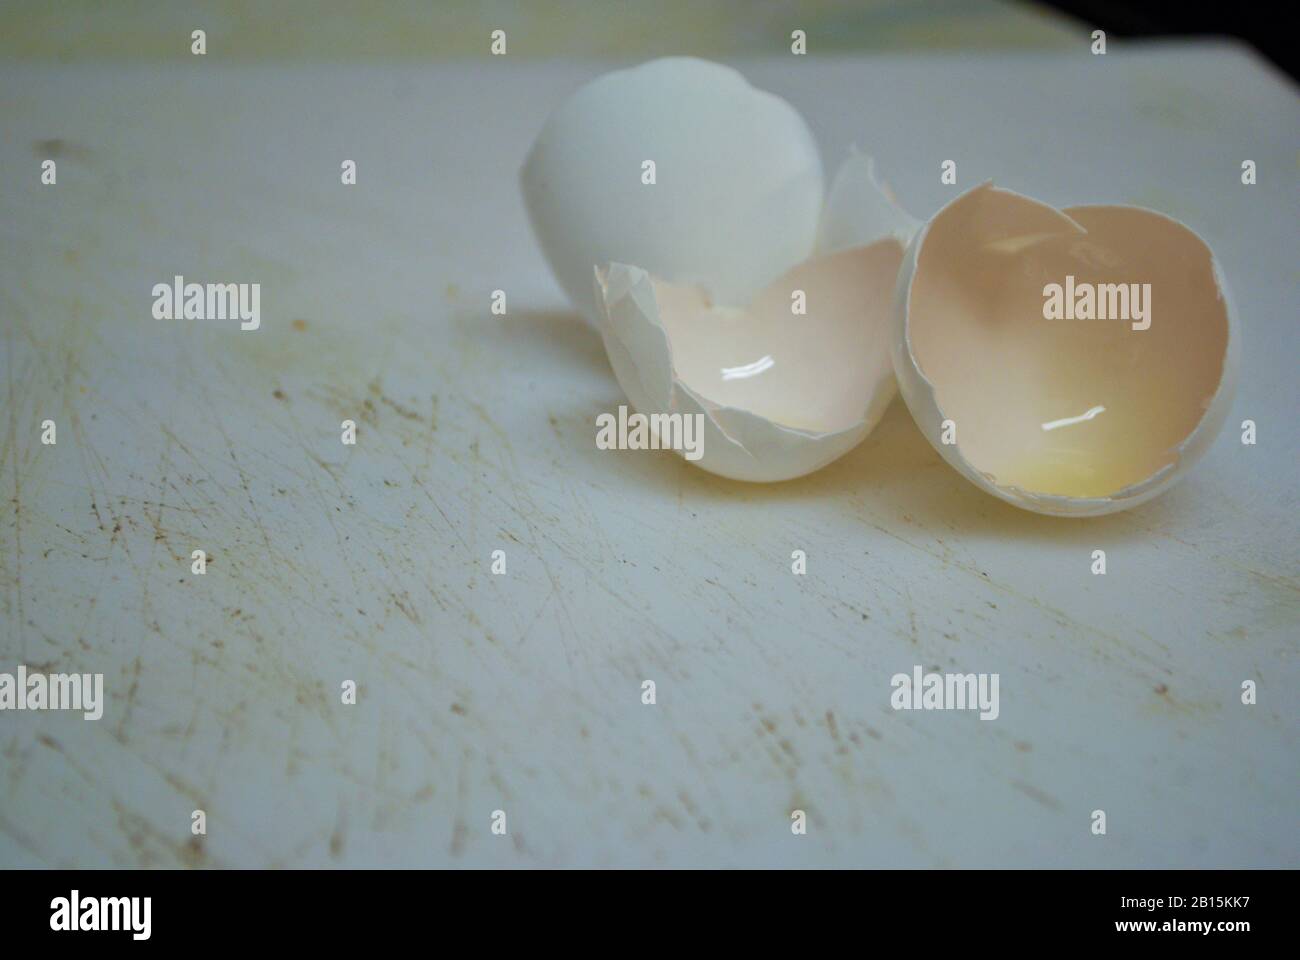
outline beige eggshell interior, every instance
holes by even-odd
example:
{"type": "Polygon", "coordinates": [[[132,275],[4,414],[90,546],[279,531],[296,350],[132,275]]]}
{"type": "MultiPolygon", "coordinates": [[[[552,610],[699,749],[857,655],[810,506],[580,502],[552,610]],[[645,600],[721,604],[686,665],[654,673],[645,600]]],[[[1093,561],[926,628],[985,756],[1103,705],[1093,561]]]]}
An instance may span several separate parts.
{"type": "Polygon", "coordinates": [[[1229,318],[1210,250],[1191,230],[1160,214],[1132,207],[1096,206],[1056,209],[990,186],[973,191],[947,207],[926,230],[912,282],[906,327],[913,359],[932,389],[941,414],[955,424],[958,449],[969,464],[996,484],[1036,494],[1066,497],[1107,497],[1144,481],[1178,461],[1179,449],[1198,426],[1220,387],[1229,340],[1229,318]],[[1136,330],[1129,319],[1044,319],[1045,286],[1065,283],[1068,274],[1079,284],[1150,284],[1150,328],[1136,330]]]}
{"type": "Polygon", "coordinates": [[[830,433],[857,425],[884,383],[892,391],[892,369],[888,348],[891,305],[889,295],[904,253],[901,244],[892,238],[813,259],[796,266],[765,288],[744,308],[715,306],[701,288],[655,281],[660,320],[670,341],[675,375],[684,385],[716,405],[746,410],[781,425],[811,432],[830,433]],[[794,313],[795,291],[803,291],[807,314],[794,313]]]}

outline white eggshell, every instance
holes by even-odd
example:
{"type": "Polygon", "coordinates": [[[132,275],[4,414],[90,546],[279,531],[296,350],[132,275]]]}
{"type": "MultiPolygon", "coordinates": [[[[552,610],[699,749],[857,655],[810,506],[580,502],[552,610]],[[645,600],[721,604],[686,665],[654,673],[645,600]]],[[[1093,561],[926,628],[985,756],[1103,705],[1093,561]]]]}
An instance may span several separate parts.
{"type": "Polygon", "coordinates": [[[699,287],[661,282],[639,267],[615,263],[595,274],[602,307],[600,325],[609,360],[636,412],[702,415],[704,427],[701,467],[722,476],[747,481],[780,481],[811,473],[849,451],[875,426],[896,391],[888,351],[892,286],[904,249],[894,238],[813,259],[797,266],[763,289],[746,308],[717,307],[699,287]],[[792,296],[796,291],[806,299],[807,315],[792,315],[792,296]]]}
{"type": "Polygon", "coordinates": [[[718,302],[743,304],[765,283],[807,257],[813,248],[822,207],[823,177],[818,147],[800,115],[778,96],[753,88],[736,70],[703,60],[674,57],[603,75],[574,92],[547,120],[521,170],[522,191],[535,234],[553,272],[573,304],[594,323],[598,314],[591,281],[593,267],[613,262],[634,263],[665,281],[702,285],[718,302]],[[653,161],[656,183],[643,184],[643,163],[653,161]]]}
{"type": "Polygon", "coordinates": [[[949,203],[915,235],[899,271],[894,310],[893,362],[901,393],[921,430],[944,459],[980,488],[1025,510],[1061,516],[1097,516],[1133,507],[1166,491],[1206,451],[1224,422],[1235,391],[1240,339],[1222,275],[1210,249],[1191,229],[1161,214],[1135,207],[1093,206],[1058,209],[985,183],[949,203]],[[1150,283],[1145,291],[1149,328],[1129,317],[1044,317],[1050,283],[1063,285],[1067,275],[1094,287],[1150,283]],[[951,423],[954,443],[943,443],[945,423],[951,423]]]}

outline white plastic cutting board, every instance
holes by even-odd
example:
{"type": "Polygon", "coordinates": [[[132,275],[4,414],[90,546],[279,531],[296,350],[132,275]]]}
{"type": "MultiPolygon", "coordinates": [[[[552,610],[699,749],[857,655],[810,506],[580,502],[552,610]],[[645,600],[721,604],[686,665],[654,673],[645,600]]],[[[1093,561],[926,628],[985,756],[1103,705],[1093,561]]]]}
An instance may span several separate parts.
{"type": "Polygon", "coordinates": [[[960,190],[986,178],[1050,202],[1124,202],[1153,206],[1199,229],[1218,253],[1242,320],[1244,376],[1228,426],[1207,459],[1171,494],[1128,515],[1074,522],[1024,514],[977,491],[937,458],[899,403],[857,451],[809,479],[767,488],[718,480],[666,453],[597,451],[594,418],[623,401],[597,338],[569,312],[530,238],[514,176],[548,109],[607,65],[476,61],[433,67],[233,67],[212,56],[160,67],[0,65],[0,438],[0,669],[104,672],[110,700],[99,723],[66,714],[0,713],[0,865],[381,865],[1296,866],[1300,858],[1297,710],[1300,573],[1297,562],[1297,190],[1300,102],[1295,90],[1241,49],[1217,46],[1004,57],[793,58],[737,65],[804,111],[832,168],[852,142],[874,153],[907,207],[926,217],[955,194],[938,180],[942,160],[957,161],[960,190]],[[892,711],[889,678],[913,668],[1000,673],[1001,717],[892,711]],[[243,334],[234,322],[153,320],[150,289],[172,277],[262,284],[262,329],[243,334]],[[355,448],[338,441],[343,418],[360,424],[355,448]],[[508,316],[489,314],[491,290],[507,291],[508,316]],[[38,179],[45,157],[58,157],[57,186],[38,179]],[[360,684],[358,705],[339,704],[345,679],[360,684]],[[211,555],[206,576],[189,572],[195,548],[211,555]],[[344,159],[358,162],[358,185],[339,184],[344,159]],[[1257,421],[1258,444],[1239,443],[1242,419],[1257,421]],[[794,808],[809,813],[807,836],[791,835],[794,808]],[[1108,574],[1090,574],[1092,550],[1107,551],[1108,574]],[[194,809],[207,812],[207,836],[190,836],[194,809]],[[57,445],[39,443],[45,418],[57,421],[57,445]],[[657,705],[641,705],[642,680],[657,682],[657,705]],[[791,575],[794,549],[807,551],[807,576],[791,575]],[[1245,159],[1258,164],[1257,185],[1239,183],[1245,159]],[[508,814],[507,837],[489,831],[496,809],[508,814]],[[1240,703],[1242,681],[1258,684],[1258,704],[1240,703]],[[507,554],[506,576],[488,572],[495,549],[507,554]],[[1107,812],[1107,835],[1089,830],[1096,809],[1107,812]]]}

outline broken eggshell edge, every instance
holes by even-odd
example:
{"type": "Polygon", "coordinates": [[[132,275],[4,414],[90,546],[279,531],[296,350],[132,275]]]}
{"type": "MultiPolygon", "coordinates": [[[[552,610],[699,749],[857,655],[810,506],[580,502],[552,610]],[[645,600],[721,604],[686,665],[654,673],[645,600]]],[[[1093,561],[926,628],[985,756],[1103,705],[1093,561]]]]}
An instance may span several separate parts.
{"type": "Polygon", "coordinates": [[[906,251],[923,222],[909,214],[900,204],[890,188],[876,173],[874,159],[854,146],[837,171],[823,204],[814,253],[819,255],[871,244],[886,237],[894,237],[906,251]]]}
{"type": "Polygon", "coordinates": [[[1212,250],[1194,229],[1167,215],[1141,206],[1104,204],[1080,205],[1059,209],[1014,191],[994,187],[991,179],[953,199],[921,226],[909,244],[898,273],[894,301],[893,364],[900,392],[919,429],[942,458],[980,489],[1012,505],[1036,513],[1065,517],[1096,517],[1129,509],[1155,498],[1175,484],[1187,469],[1205,454],[1222,427],[1235,395],[1239,364],[1240,340],[1234,306],[1220,265],[1212,250]],[[1000,484],[963,457],[960,443],[941,443],[942,423],[948,418],[938,403],[936,387],[921,369],[912,347],[909,326],[911,298],[919,257],[930,230],[951,207],[981,189],[1003,194],[1043,207],[1083,234],[1088,232],[1068,216],[1068,210],[1117,206],[1159,217],[1185,231],[1205,249],[1224,311],[1227,333],[1220,380],[1213,397],[1193,431],[1174,449],[1175,459],[1146,478],[1105,497],[1074,497],[1040,493],[1009,484],[1000,484]]]}

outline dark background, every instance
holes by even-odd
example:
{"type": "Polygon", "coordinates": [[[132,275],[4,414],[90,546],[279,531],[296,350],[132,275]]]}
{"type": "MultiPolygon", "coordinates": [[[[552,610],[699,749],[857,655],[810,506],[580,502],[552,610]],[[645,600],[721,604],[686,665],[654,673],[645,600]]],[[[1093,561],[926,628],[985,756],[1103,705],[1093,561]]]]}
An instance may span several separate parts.
{"type": "Polygon", "coordinates": [[[1161,37],[1218,36],[1234,37],[1247,42],[1295,80],[1299,79],[1295,51],[1295,21],[1300,19],[1300,12],[1294,3],[1251,0],[1241,0],[1231,3],[1163,2],[1125,3],[1112,0],[1047,0],[1046,5],[1106,32],[1108,37],[1153,39],[1161,37]]]}

